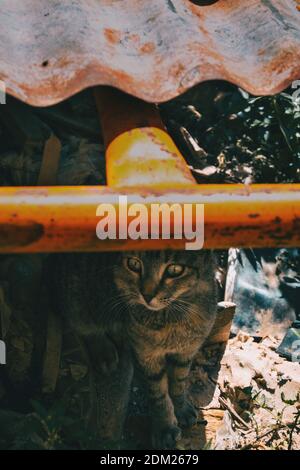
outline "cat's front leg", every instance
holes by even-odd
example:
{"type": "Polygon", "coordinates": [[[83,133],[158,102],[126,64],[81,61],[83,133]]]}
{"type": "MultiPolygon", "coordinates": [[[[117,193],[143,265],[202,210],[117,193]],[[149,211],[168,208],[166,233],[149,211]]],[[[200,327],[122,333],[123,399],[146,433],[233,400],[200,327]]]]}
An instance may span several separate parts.
{"type": "Polygon", "coordinates": [[[193,356],[181,354],[173,354],[168,357],[169,387],[169,393],[173,403],[176,417],[180,426],[185,427],[192,427],[197,421],[197,413],[192,403],[187,399],[187,381],[189,374],[193,356]]]}
{"type": "Polygon", "coordinates": [[[152,444],[155,449],[175,449],[177,440],[180,438],[181,432],[177,425],[177,420],[174,411],[173,404],[168,392],[168,380],[166,364],[164,358],[157,358],[143,361],[140,356],[139,361],[139,367],[142,373],[149,395],[151,411],[152,431],[152,444]]]}

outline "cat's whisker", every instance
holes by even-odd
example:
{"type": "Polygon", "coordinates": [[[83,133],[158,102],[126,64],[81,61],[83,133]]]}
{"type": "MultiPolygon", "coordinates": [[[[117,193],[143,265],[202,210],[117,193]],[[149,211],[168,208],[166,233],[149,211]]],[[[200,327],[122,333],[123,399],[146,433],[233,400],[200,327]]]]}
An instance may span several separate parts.
{"type": "Polygon", "coordinates": [[[121,294],[113,298],[114,299],[108,298],[101,306],[105,308],[102,311],[104,317],[107,317],[112,311],[118,307],[122,307],[125,308],[128,301],[131,297],[132,296],[128,293],[129,294],[121,294]]]}

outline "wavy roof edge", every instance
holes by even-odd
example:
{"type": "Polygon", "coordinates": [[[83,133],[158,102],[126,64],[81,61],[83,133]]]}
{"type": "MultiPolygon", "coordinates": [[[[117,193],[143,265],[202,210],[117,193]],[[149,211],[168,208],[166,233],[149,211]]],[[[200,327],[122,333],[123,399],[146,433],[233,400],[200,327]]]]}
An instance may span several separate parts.
{"type": "Polygon", "coordinates": [[[164,102],[181,94],[198,83],[213,79],[227,80],[255,95],[273,94],[283,90],[300,77],[300,19],[299,2],[294,0],[242,0],[220,0],[209,6],[197,6],[189,0],[153,0],[149,2],[138,0],[127,0],[122,2],[114,0],[73,0],[69,2],[42,0],[2,0],[0,12],[0,78],[4,83],[8,93],[30,104],[38,106],[48,106],[63,100],[87,87],[98,85],[112,85],[149,102],[164,102]]]}

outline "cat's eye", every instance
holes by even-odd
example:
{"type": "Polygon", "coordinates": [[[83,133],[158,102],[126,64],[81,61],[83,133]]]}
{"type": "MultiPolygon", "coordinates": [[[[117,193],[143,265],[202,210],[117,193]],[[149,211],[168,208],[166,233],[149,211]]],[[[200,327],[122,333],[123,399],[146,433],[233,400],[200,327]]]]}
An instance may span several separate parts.
{"type": "Polygon", "coordinates": [[[141,262],[136,258],[134,258],[130,257],[132,258],[127,258],[127,265],[128,269],[136,273],[140,273],[142,269],[142,267],[141,262]]]}
{"type": "Polygon", "coordinates": [[[185,267],[183,265],[177,264],[172,264],[167,267],[166,270],[165,275],[166,273],[167,277],[174,278],[181,276],[184,272],[185,271],[185,267]]]}

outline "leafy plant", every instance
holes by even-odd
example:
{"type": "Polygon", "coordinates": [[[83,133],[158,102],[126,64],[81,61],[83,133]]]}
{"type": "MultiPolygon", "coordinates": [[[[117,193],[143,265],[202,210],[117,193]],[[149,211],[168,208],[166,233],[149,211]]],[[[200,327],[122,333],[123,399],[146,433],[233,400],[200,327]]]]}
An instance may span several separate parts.
{"type": "Polygon", "coordinates": [[[206,165],[214,165],[218,171],[211,178],[212,182],[232,182],[249,180],[255,182],[265,183],[286,182],[300,182],[300,107],[292,97],[293,89],[274,96],[267,96],[255,97],[232,85],[224,82],[207,82],[191,90],[183,96],[166,104],[161,107],[163,116],[177,143],[194,168],[202,168],[206,165]],[[203,150],[202,156],[191,150],[191,146],[186,146],[186,135],[190,136],[203,150]]]}

